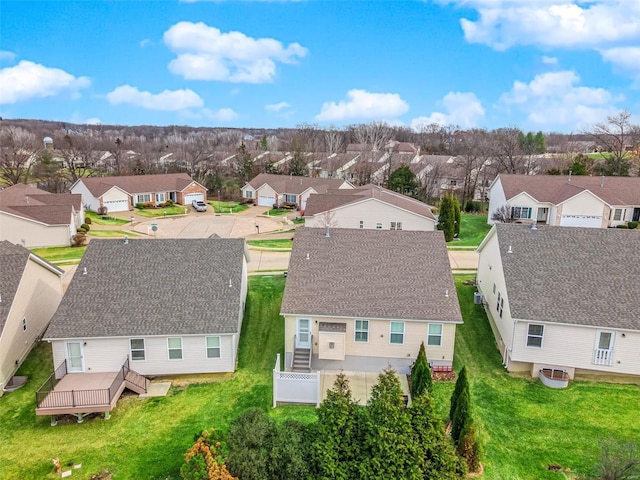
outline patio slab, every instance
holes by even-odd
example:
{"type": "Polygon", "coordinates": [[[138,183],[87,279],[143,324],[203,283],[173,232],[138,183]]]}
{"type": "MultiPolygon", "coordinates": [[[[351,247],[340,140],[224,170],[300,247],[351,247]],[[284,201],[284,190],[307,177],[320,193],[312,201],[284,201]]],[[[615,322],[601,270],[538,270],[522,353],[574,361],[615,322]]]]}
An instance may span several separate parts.
{"type": "Polygon", "coordinates": [[[158,397],[166,396],[171,386],[171,382],[151,382],[147,390],[147,393],[139,395],[139,398],[143,398],[158,397]]]}
{"type": "MultiPolygon", "coordinates": [[[[343,371],[348,379],[354,401],[361,405],[366,405],[371,395],[371,390],[378,382],[379,373],[373,372],[365,372],[343,371]]],[[[324,370],[320,372],[321,376],[321,401],[325,400],[328,390],[332,388],[340,371],[324,370]]],[[[409,395],[409,387],[406,375],[401,374],[397,374],[402,390],[405,395],[409,395]]]]}

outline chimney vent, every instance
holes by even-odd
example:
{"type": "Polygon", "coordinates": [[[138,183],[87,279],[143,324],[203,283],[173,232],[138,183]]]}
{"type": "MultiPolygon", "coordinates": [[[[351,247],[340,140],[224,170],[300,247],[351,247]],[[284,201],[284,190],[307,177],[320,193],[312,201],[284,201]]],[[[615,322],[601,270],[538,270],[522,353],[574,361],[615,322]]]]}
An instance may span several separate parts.
{"type": "Polygon", "coordinates": [[[513,246],[509,245],[507,253],[510,254],[514,253],[513,252],[512,247],[513,246]]]}
{"type": "Polygon", "coordinates": [[[310,255],[308,252],[306,255],[306,260],[309,260],[310,259],[310,255]]]}
{"type": "Polygon", "coordinates": [[[83,275],[86,275],[87,273],[87,267],[84,267],[83,270],[83,275]]]}
{"type": "Polygon", "coordinates": [[[445,297],[448,298],[449,298],[449,291],[447,288],[445,291],[445,297]]]}
{"type": "Polygon", "coordinates": [[[124,244],[127,245],[128,245],[129,241],[128,235],[125,235],[124,240],[124,244]]]}

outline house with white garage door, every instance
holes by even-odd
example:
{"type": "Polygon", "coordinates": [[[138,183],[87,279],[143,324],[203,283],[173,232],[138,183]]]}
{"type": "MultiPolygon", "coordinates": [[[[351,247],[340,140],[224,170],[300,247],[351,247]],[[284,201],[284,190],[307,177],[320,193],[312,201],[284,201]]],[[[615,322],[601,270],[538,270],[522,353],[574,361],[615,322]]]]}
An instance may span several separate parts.
{"type": "Polygon", "coordinates": [[[614,227],[627,224],[631,221],[640,221],[640,177],[571,176],[499,174],[490,186],[488,224],[497,223],[493,218],[496,212],[506,208],[506,214],[517,223],[534,223],[550,225],[577,227],[602,228],[614,227]]]}
{"type": "Polygon", "coordinates": [[[207,201],[207,188],[194,180],[186,173],[171,174],[95,177],[81,178],[72,185],[71,192],[81,194],[83,203],[87,209],[96,211],[101,207],[106,207],[108,212],[128,211],[138,204],[157,205],[170,201],[178,204],[189,205],[195,200],[207,201]]]}
{"type": "Polygon", "coordinates": [[[270,174],[260,174],[241,188],[243,198],[253,200],[257,205],[272,207],[276,205],[280,207],[288,205],[292,206],[304,212],[307,200],[311,194],[323,194],[329,190],[350,189],[355,188],[350,182],[340,179],[297,176],[270,174]]]}

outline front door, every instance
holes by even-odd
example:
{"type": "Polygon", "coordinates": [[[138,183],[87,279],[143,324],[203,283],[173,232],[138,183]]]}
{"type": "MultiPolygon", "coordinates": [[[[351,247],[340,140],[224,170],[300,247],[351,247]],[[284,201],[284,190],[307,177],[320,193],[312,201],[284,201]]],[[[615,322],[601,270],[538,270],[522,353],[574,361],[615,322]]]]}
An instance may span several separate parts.
{"type": "Polygon", "coordinates": [[[632,221],[640,221],[640,208],[634,208],[632,217],[632,221]]]}
{"type": "Polygon", "coordinates": [[[72,373],[83,372],[84,370],[83,353],[82,342],[69,342],[66,344],[67,364],[67,372],[72,373]]]}
{"type": "Polygon", "coordinates": [[[296,348],[304,348],[308,349],[311,345],[310,319],[298,319],[297,327],[296,344],[296,348]]]}

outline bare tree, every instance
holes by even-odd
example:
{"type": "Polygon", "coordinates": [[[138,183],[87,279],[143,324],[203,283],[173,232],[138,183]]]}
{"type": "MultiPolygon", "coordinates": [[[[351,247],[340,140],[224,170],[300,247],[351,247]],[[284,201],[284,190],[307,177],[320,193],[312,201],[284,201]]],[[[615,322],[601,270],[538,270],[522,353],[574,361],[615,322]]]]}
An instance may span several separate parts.
{"type": "Polygon", "coordinates": [[[39,148],[34,134],[20,127],[9,126],[3,127],[0,131],[0,150],[1,154],[0,163],[0,181],[8,186],[20,183],[27,183],[31,169],[36,160],[35,156],[39,148]]]}
{"type": "Polygon", "coordinates": [[[383,148],[391,138],[392,133],[392,129],[387,123],[378,121],[367,124],[352,125],[348,128],[350,132],[352,142],[369,146],[372,152],[377,152],[383,149],[383,148]]]}
{"type": "Polygon", "coordinates": [[[502,223],[512,223],[513,219],[511,213],[511,207],[507,204],[505,204],[495,210],[491,216],[491,220],[502,223]]]}
{"type": "Polygon", "coordinates": [[[99,158],[94,138],[88,135],[69,134],[65,132],[64,136],[59,134],[54,137],[54,143],[57,152],[64,161],[66,169],[67,178],[70,183],[74,183],[80,178],[91,176],[95,173],[94,166],[99,158]]]}
{"type": "Polygon", "coordinates": [[[610,175],[628,175],[630,166],[628,150],[632,151],[640,142],[638,138],[639,126],[631,124],[631,115],[627,110],[623,110],[616,115],[607,117],[607,121],[603,123],[599,123],[595,125],[586,133],[592,137],[596,143],[603,159],[605,163],[605,168],[603,173],[610,175]]]}
{"type": "Polygon", "coordinates": [[[601,480],[631,480],[640,478],[640,455],[637,444],[633,443],[625,443],[617,441],[609,440],[602,443],[602,448],[601,459],[595,469],[595,474],[594,478],[601,480]]]}
{"type": "Polygon", "coordinates": [[[513,174],[516,173],[529,173],[523,160],[523,153],[520,147],[520,138],[521,130],[515,127],[509,127],[495,130],[491,132],[493,151],[493,156],[497,161],[499,171],[513,174]]]}
{"type": "Polygon", "coordinates": [[[473,200],[480,174],[486,162],[491,157],[490,144],[488,134],[485,130],[478,129],[474,129],[467,132],[462,136],[460,146],[460,153],[455,159],[454,163],[462,172],[464,179],[462,193],[463,208],[466,201],[473,200]]]}
{"type": "Polygon", "coordinates": [[[343,151],[344,147],[345,135],[344,131],[335,127],[331,126],[330,128],[324,131],[324,141],[325,151],[327,155],[331,155],[343,151]]]}

